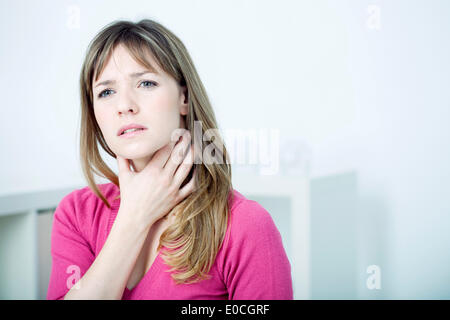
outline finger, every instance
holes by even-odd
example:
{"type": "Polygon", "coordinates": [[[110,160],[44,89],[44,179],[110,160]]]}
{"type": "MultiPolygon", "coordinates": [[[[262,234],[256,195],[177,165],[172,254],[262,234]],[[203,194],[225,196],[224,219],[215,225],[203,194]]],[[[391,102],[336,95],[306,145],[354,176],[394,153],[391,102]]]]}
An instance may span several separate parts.
{"type": "Polygon", "coordinates": [[[184,186],[180,189],[178,193],[178,197],[177,202],[179,202],[181,201],[194,191],[196,189],[197,181],[196,169],[195,168],[191,179],[185,186],[184,186]]]}
{"type": "Polygon", "coordinates": [[[167,161],[172,151],[179,141],[179,139],[182,135],[184,131],[182,131],[187,129],[178,128],[172,133],[171,140],[168,144],[163,147],[156,152],[153,157],[149,164],[151,163],[151,165],[159,168],[163,168],[167,161]]]}
{"type": "Polygon", "coordinates": [[[128,159],[126,159],[120,156],[121,155],[116,155],[116,157],[118,164],[119,174],[123,173],[127,173],[131,172],[129,167],[129,163],[128,159]]]}
{"type": "Polygon", "coordinates": [[[170,156],[164,167],[164,171],[169,177],[173,177],[175,172],[180,165],[186,158],[189,151],[192,148],[191,143],[190,134],[188,130],[183,136],[183,139],[180,144],[175,147],[170,156]]]}
{"type": "Polygon", "coordinates": [[[193,152],[193,146],[191,145],[187,153],[185,158],[181,164],[178,167],[174,175],[173,180],[173,184],[177,186],[179,188],[188,175],[192,167],[194,161],[193,152]]]}

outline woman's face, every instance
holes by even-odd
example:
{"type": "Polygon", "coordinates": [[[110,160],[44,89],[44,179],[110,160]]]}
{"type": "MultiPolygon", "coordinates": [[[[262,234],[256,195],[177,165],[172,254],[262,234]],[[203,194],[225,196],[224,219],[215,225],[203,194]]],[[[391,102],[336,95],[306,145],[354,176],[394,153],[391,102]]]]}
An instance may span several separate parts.
{"type": "Polygon", "coordinates": [[[163,147],[171,141],[172,133],[178,128],[185,128],[185,124],[182,116],[188,113],[188,105],[185,97],[186,87],[180,85],[171,77],[160,69],[154,59],[149,54],[147,58],[158,74],[148,73],[137,76],[129,76],[134,73],[141,73],[148,70],[136,62],[123,45],[119,44],[114,50],[102,73],[93,85],[93,95],[94,113],[98,124],[109,147],[114,153],[131,160],[132,165],[137,173],[143,169],[156,151],[163,147]],[[130,124],[139,124],[148,128],[132,137],[126,137],[118,135],[118,130],[123,126],[130,124]],[[105,84],[100,84],[109,80],[113,82],[105,84]]]}

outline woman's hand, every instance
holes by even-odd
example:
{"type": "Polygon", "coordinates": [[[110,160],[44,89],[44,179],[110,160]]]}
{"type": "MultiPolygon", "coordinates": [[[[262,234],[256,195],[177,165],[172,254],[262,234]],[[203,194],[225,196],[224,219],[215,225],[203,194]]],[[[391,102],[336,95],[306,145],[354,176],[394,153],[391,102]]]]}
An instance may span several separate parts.
{"type": "Polygon", "coordinates": [[[191,169],[193,162],[193,145],[191,145],[191,137],[189,131],[185,130],[181,140],[172,141],[164,147],[158,150],[143,170],[136,172],[131,171],[129,161],[117,155],[119,173],[120,195],[121,201],[118,215],[125,215],[127,220],[129,218],[139,225],[146,228],[151,226],[157,221],[166,215],[175,206],[186,197],[194,191],[195,185],[195,173],[189,182],[180,189],[181,185],[191,169]]]}

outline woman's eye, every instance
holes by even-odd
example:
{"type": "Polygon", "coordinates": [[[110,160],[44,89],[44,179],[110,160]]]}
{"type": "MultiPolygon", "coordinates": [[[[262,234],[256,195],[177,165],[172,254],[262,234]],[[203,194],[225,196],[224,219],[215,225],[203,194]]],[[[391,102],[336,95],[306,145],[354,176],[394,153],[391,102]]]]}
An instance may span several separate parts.
{"type": "Polygon", "coordinates": [[[144,86],[145,87],[149,87],[158,85],[154,82],[152,81],[142,81],[141,84],[149,84],[144,86]]]}
{"type": "Polygon", "coordinates": [[[108,96],[109,94],[108,95],[104,95],[104,93],[111,91],[113,90],[109,89],[105,89],[105,90],[101,92],[98,94],[98,98],[102,98],[108,96]]]}

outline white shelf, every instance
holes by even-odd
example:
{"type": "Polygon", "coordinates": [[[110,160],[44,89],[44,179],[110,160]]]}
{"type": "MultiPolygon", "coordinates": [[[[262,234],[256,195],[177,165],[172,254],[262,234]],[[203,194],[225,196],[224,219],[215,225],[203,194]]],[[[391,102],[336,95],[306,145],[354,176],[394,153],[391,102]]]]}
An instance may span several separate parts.
{"type": "Polygon", "coordinates": [[[51,230],[51,215],[63,197],[78,187],[39,192],[5,195],[0,197],[0,299],[45,299],[46,290],[48,285],[50,259],[50,235],[41,233],[40,229],[51,230]],[[43,251],[48,252],[46,256],[40,257],[43,251]]]}

